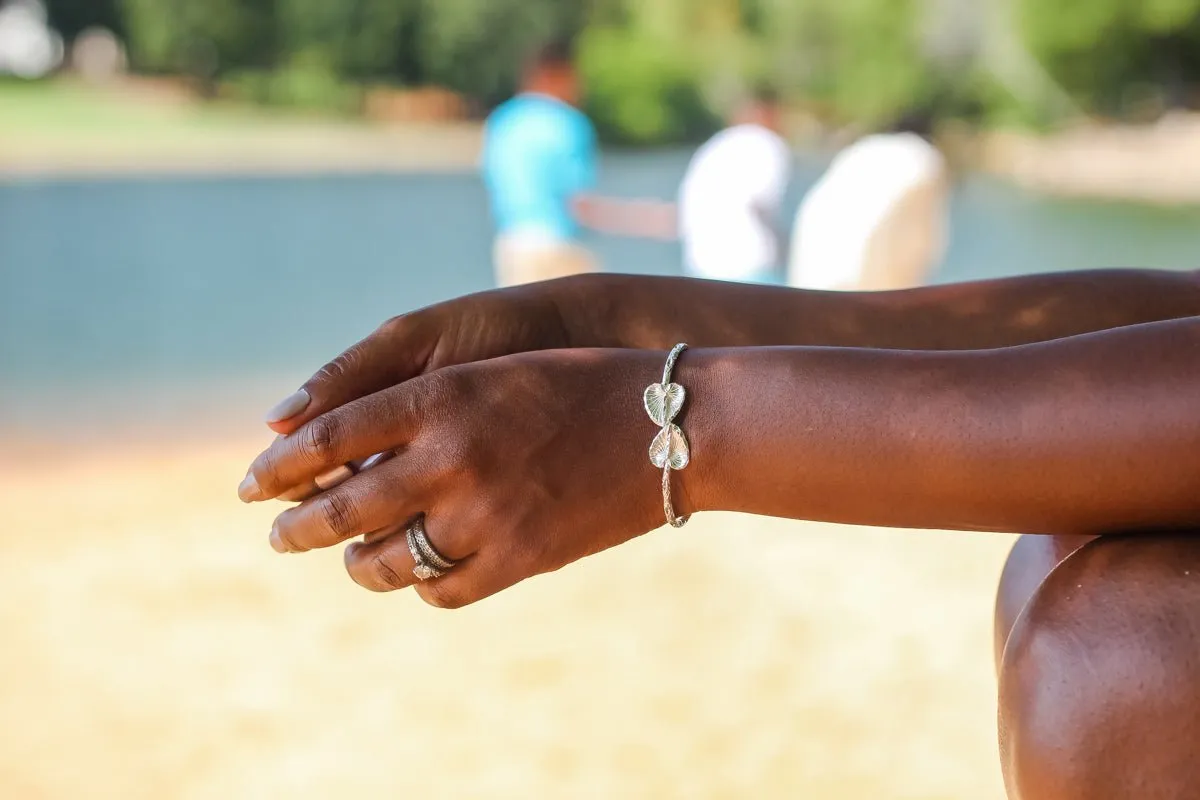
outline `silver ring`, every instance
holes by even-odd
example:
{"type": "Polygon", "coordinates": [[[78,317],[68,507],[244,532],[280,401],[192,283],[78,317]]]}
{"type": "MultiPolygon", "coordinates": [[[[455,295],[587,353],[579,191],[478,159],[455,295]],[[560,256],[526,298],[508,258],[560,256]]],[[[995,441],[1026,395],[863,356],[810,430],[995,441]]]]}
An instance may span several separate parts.
{"type": "Polygon", "coordinates": [[[414,562],[413,574],[420,582],[444,576],[447,572],[455,566],[455,562],[444,557],[430,543],[424,528],[423,519],[419,518],[406,529],[406,541],[414,562]]]}

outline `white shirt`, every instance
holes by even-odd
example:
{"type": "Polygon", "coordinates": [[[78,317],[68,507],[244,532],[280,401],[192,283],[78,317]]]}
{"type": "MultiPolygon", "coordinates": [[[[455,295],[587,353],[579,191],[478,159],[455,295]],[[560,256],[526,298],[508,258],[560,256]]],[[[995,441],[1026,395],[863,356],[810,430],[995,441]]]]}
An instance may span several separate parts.
{"type": "Polygon", "coordinates": [[[879,271],[896,273],[897,279],[909,283],[936,265],[946,248],[946,211],[938,188],[946,174],[945,159],[936,148],[915,133],[869,135],[843,150],[805,197],[797,213],[789,270],[789,284],[795,287],[820,290],[861,288],[859,284],[871,265],[879,271]],[[885,258],[889,255],[871,247],[879,235],[902,222],[906,235],[916,246],[894,254],[896,259],[925,263],[868,265],[869,257],[885,258]],[[907,199],[932,186],[936,203],[932,206],[921,204],[906,209],[907,199]]]}
{"type": "Polygon", "coordinates": [[[778,236],[768,222],[778,215],[791,172],[791,156],[787,143],[777,133],[758,125],[748,124],[731,127],[717,134],[700,148],[692,159],[682,184],[679,197],[680,233],[683,243],[686,272],[697,277],[731,280],[760,279],[770,270],[778,266],[780,258],[778,236]]]}

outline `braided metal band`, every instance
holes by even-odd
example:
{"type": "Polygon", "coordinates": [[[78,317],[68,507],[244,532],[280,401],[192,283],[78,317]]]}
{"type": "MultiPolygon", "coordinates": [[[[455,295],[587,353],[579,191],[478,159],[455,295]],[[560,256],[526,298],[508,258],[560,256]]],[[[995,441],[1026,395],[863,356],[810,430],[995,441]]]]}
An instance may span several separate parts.
{"type": "Polygon", "coordinates": [[[685,343],[680,343],[675,345],[669,353],[664,368],[663,373],[662,384],[665,386],[671,384],[671,376],[677,361],[683,352],[689,346],[685,343]]]}
{"type": "Polygon", "coordinates": [[[416,544],[425,560],[438,569],[448,571],[454,567],[456,562],[442,556],[432,545],[425,530],[423,517],[418,517],[411,527],[416,544]]]}
{"type": "Polygon", "coordinates": [[[664,467],[662,480],[663,507],[665,516],[669,524],[675,528],[682,528],[688,521],[691,515],[683,516],[676,516],[673,506],[671,494],[670,467],[664,467]]]}
{"type": "Polygon", "coordinates": [[[441,577],[455,566],[455,562],[445,558],[432,546],[427,537],[422,519],[418,518],[406,531],[406,542],[414,561],[413,575],[419,580],[424,581],[441,577]]]}
{"type": "Polygon", "coordinates": [[[681,429],[673,421],[682,409],[687,396],[683,386],[671,382],[671,375],[679,357],[688,345],[680,342],[668,353],[661,384],[651,384],[644,392],[644,405],[649,416],[661,429],[652,442],[649,453],[651,462],[663,470],[661,482],[664,514],[668,523],[678,529],[688,522],[689,516],[676,516],[672,503],[670,474],[672,470],[683,470],[690,461],[689,445],[681,429]]]}

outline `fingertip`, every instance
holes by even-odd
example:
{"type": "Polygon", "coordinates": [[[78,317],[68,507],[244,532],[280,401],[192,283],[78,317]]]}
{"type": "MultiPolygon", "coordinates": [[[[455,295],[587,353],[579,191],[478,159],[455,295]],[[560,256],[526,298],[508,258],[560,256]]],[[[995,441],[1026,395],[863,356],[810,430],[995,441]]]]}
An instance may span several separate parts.
{"type": "Polygon", "coordinates": [[[283,541],[281,535],[277,526],[273,526],[269,536],[269,544],[275,552],[282,554],[288,553],[289,549],[283,541]]]}
{"type": "Polygon", "coordinates": [[[282,436],[286,436],[291,434],[303,424],[303,417],[276,422],[267,422],[267,427],[272,431],[282,436]]]}
{"type": "Polygon", "coordinates": [[[248,472],[238,488],[238,497],[245,503],[251,503],[261,501],[265,498],[253,472],[248,472]]]}

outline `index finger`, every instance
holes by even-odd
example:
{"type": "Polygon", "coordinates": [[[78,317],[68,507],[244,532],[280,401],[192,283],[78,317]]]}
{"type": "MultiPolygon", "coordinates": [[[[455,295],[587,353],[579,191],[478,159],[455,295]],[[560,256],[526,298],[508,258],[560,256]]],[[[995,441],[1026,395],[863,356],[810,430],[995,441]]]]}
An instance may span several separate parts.
{"type": "Polygon", "coordinates": [[[357,459],[363,459],[386,450],[395,450],[407,444],[416,432],[419,420],[423,381],[410,381],[341,406],[310,421],[290,436],[280,437],[255,459],[238,490],[239,496],[244,502],[258,502],[273,499],[299,485],[316,482],[316,478],[357,459]]]}
{"type": "Polygon", "coordinates": [[[324,366],[297,391],[275,405],[264,417],[268,427],[280,434],[291,434],[308,422],[342,405],[382,390],[422,373],[436,344],[436,335],[432,337],[423,332],[431,329],[419,324],[419,315],[413,314],[390,319],[367,337],[354,345],[324,366]]]}

